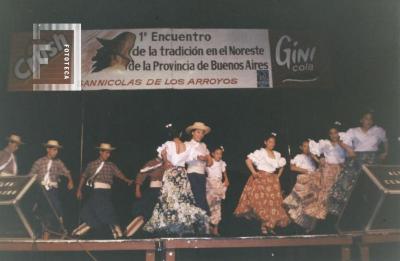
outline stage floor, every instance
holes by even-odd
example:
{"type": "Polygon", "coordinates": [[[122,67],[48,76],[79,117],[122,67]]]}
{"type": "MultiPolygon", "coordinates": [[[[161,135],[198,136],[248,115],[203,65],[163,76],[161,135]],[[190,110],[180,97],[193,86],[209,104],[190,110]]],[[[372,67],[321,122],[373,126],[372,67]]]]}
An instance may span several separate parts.
{"type": "Polygon", "coordinates": [[[344,261],[357,260],[370,261],[369,247],[377,244],[391,248],[395,243],[393,258],[389,256],[378,261],[398,260],[400,256],[398,245],[400,241],[400,234],[350,235],[343,235],[331,234],[329,235],[311,235],[252,237],[226,237],[210,238],[206,237],[176,238],[135,239],[117,240],[63,240],[59,239],[49,240],[0,239],[0,260],[25,260],[27,255],[33,260],[45,260],[57,255],[57,260],[112,260],[144,260],[148,261],[161,260],[171,261],[178,260],[227,260],[231,261],[242,260],[308,260],[340,260],[344,261]]]}

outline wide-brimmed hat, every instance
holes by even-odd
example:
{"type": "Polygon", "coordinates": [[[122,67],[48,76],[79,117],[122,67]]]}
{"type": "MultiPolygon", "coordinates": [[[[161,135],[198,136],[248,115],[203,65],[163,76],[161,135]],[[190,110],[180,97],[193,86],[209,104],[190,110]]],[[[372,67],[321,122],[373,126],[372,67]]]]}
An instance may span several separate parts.
{"type": "Polygon", "coordinates": [[[47,148],[63,148],[59,143],[57,140],[48,140],[47,143],[44,143],[43,146],[47,148]]]}
{"type": "Polygon", "coordinates": [[[205,134],[208,134],[211,130],[211,128],[207,126],[202,122],[194,122],[193,124],[187,127],[185,131],[186,131],[186,133],[190,134],[193,130],[200,129],[198,130],[203,130],[205,134]]]}
{"type": "Polygon", "coordinates": [[[11,134],[10,136],[5,139],[8,140],[10,142],[14,142],[21,145],[22,144],[24,144],[21,139],[21,137],[15,134],[11,134]]]}
{"type": "Polygon", "coordinates": [[[100,146],[96,147],[97,149],[102,150],[111,151],[117,149],[113,147],[112,148],[111,144],[105,143],[101,143],[100,146]]]}

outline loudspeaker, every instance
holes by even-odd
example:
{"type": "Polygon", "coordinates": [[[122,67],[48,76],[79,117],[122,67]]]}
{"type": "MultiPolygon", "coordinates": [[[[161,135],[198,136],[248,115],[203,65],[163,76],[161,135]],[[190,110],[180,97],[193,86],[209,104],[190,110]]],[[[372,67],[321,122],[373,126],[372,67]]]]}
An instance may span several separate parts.
{"type": "Polygon", "coordinates": [[[0,238],[16,239],[27,238],[35,239],[41,236],[44,230],[52,232],[56,234],[64,234],[65,230],[47,196],[41,185],[36,182],[36,176],[11,176],[7,177],[0,177],[0,238]]]}
{"type": "Polygon", "coordinates": [[[400,232],[400,166],[396,165],[363,165],[362,170],[348,202],[343,212],[340,216],[336,225],[339,233],[363,233],[400,232]]]}

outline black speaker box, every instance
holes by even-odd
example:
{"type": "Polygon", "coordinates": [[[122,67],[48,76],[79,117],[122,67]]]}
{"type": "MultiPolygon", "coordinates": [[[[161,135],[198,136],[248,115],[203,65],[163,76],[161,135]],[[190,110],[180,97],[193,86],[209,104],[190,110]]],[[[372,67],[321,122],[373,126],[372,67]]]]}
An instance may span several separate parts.
{"type": "Polygon", "coordinates": [[[0,177],[0,238],[15,239],[29,238],[34,239],[41,236],[44,230],[61,235],[65,233],[65,230],[41,185],[36,182],[36,176],[12,176],[8,177],[0,177]]]}
{"type": "Polygon", "coordinates": [[[348,202],[343,212],[340,216],[336,225],[339,233],[365,233],[400,232],[400,166],[396,165],[363,165],[362,170],[348,202]]]}

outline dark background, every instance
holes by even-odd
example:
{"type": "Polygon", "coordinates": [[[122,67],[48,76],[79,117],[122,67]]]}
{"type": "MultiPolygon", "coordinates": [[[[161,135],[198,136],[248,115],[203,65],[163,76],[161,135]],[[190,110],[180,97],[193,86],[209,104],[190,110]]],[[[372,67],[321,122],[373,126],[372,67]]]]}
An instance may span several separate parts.
{"type": "MultiPolygon", "coordinates": [[[[65,147],[59,155],[72,172],[77,183],[81,167],[97,157],[96,145],[102,141],[110,142],[118,148],[113,155],[113,161],[129,176],[133,178],[142,164],[154,156],[155,149],[165,138],[163,126],[172,120],[177,126],[185,127],[194,121],[203,121],[214,129],[204,141],[210,145],[224,145],[226,151],[224,158],[227,163],[231,184],[224,206],[223,234],[234,234],[231,227],[237,223],[231,214],[237,202],[248,175],[244,162],[245,156],[262,145],[264,135],[271,129],[279,134],[277,150],[289,158],[297,152],[296,148],[302,138],[311,137],[317,139],[326,135],[327,124],[339,119],[349,127],[357,125],[360,113],[366,108],[373,108],[377,113],[376,122],[387,130],[391,149],[388,163],[399,162],[399,80],[399,1],[323,1],[319,0],[299,1],[230,1],[226,0],[168,1],[141,0],[121,1],[39,1],[16,0],[0,2],[0,145],[6,144],[4,138],[12,132],[20,134],[26,143],[18,153],[21,174],[27,173],[34,161],[45,153],[40,144],[49,139],[58,139],[65,147]],[[44,23],[82,23],[82,29],[133,28],[171,27],[176,28],[261,28],[298,31],[311,31],[325,36],[330,49],[333,88],[320,87],[308,89],[293,88],[283,89],[130,91],[11,93],[6,92],[7,85],[9,40],[12,31],[32,31],[32,23],[44,23]],[[84,144],[81,162],[81,132],[84,144]],[[292,146],[292,155],[288,155],[288,145],[292,146]]],[[[128,210],[134,199],[133,189],[116,182],[114,197],[123,225],[129,220],[128,210]]],[[[78,204],[71,193],[63,193],[70,215],[68,219],[69,226],[73,226],[77,221],[78,204]]],[[[290,192],[295,177],[287,169],[281,181],[285,193],[290,192]]]]}

